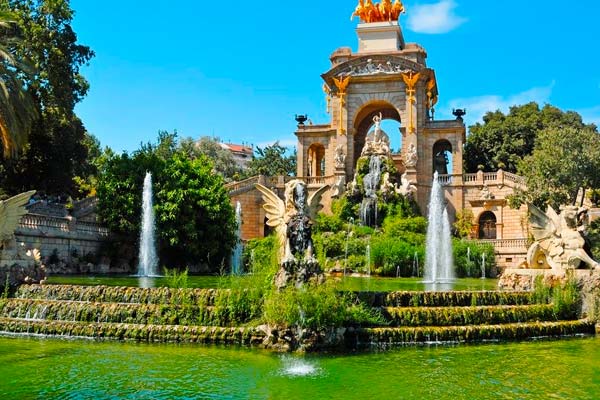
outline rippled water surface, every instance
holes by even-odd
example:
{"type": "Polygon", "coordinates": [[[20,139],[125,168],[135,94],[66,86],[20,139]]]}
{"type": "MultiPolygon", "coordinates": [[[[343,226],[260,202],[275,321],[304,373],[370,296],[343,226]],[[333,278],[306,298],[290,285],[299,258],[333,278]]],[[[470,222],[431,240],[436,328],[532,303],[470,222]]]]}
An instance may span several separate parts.
{"type": "Polygon", "coordinates": [[[592,399],[600,397],[600,338],[586,338],[504,344],[489,344],[473,346],[404,348],[388,352],[347,355],[303,356],[281,355],[255,350],[184,345],[158,345],[28,338],[0,337],[0,399],[38,398],[103,399],[131,398],[166,399],[395,399],[592,399]]]}

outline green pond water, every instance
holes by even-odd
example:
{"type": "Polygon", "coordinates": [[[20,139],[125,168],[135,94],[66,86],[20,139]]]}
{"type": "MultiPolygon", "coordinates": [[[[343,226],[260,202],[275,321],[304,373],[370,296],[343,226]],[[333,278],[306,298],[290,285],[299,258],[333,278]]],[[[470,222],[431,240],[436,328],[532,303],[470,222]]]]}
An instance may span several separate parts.
{"type": "MultiPolygon", "coordinates": [[[[497,279],[459,279],[450,286],[439,285],[435,287],[422,282],[422,278],[381,278],[377,277],[365,278],[355,277],[335,278],[330,278],[336,281],[341,290],[387,291],[424,290],[493,290],[497,288],[497,279]]],[[[140,278],[129,276],[50,276],[47,283],[54,284],[93,285],[154,287],[167,286],[168,282],[166,278],[140,278]]],[[[247,277],[191,276],[187,279],[189,287],[200,288],[226,288],[242,284],[247,277]]]]}
{"type": "Polygon", "coordinates": [[[259,350],[183,345],[159,345],[32,338],[0,337],[0,399],[140,399],[461,399],[592,399],[600,397],[600,339],[594,337],[520,343],[401,348],[390,352],[308,356],[282,355],[259,350]]]}

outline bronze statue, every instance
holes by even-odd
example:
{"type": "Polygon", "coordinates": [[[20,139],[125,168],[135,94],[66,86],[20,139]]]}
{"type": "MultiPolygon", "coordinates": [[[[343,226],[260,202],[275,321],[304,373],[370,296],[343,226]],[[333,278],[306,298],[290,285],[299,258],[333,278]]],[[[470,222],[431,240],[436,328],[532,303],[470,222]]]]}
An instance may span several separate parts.
{"type": "Polygon", "coordinates": [[[401,0],[395,0],[393,4],[391,0],[382,0],[380,3],[374,4],[372,0],[360,0],[354,12],[351,16],[351,20],[355,17],[359,17],[362,23],[367,23],[393,21],[398,21],[399,15],[405,12],[404,6],[401,0]]]}
{"type": "Polygon", "coordinates": [[[395,0],[393,6],[392,4],[390,20],[393,21],[397,21],[399,18],[400,14],[406,13],[405,12],[405,8],[401,0],[395,0]]]}

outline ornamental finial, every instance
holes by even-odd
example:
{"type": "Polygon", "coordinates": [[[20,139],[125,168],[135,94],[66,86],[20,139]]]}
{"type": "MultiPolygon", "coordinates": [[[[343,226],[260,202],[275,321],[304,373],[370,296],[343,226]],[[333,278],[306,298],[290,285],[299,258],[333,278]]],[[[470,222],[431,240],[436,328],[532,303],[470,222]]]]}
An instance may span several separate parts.
{"type": "Polygon", "coordinates": [[[398,21],[400,14],[405,13],[405,8],[401,0],[395,0],[393,4],[391,0],[383,0],[375,5],[372,0],[360,0],[354,12],[351,16],[351,20],[355,17],[359,17],[361,22],[365,23],[398,21]]]}

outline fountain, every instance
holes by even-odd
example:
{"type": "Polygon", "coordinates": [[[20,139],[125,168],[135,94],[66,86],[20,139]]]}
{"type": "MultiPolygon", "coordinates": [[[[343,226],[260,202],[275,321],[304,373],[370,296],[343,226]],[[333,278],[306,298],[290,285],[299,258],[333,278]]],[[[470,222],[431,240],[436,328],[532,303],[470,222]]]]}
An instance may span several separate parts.
{"type": "Polygon", "coordinates": [[[346,276],[347,265],[348,255],[349,238],[350,238],[352,231],[352,227],[354,222],[354,218],[350,217],[349,220],[348,229],[346,237],[345,250],[345,254],[344,265],[343,276],[346,276]]]}
{"type": "Polygon", "coordinates": [[[378,221],[378,205],[377,190],[379,189],[379,185],[382,173],[382,161],[379,155],[371,155],[369,162],[369,172],[363,177],[363,182],[365,194],[362,202],[360,206],[360,215],[361,223],[365,226],[376,226],[378,221]]]}
{"type": "Polygon", "coordinates": [[[236,217],[236,224],[237,228],[236,233],[236,243],[231,256],[231,275],[240,275],[242,272],[242,257],[243,245],[241,239],[242,210],[241,203],[238,201],[236,205],[236,209],[235,213],[236,217]]]}
{"type": "Polygon", "coordinates": [[[150,172],[147,172],[144,181],[143,189],[142,222],[140,238],[139,263],[137,276],[142,277],[149,277],[158,276],[158,259],[155,246],[155,220],[152,197],[152,176],[150,172]]]}
{"type": "Polygon", "coordinates": [[[485,279],[486,278],[485,274],[486,260],[486,254],[487,253],[483,252],[481,258],[481,279],[485,279]]]}
{"type": "Polygon", "coordinates": [[[451,235],[448,214],[444,204],[444,197],[443,190],[436,171],[433,181],[429,206],[429,211],[426,244],[425,271],[425,283],[448,283],[454,279],[451,235]]]}
{"type": "Polygon", "coordinates": [[[415,251],[413,259],[413,275],[414,277],[418,277],[419,275],[419,258],[418,253],[419,252],[415,251]]]}
{"type": "Polygon", "coordinates": [[[367,276],[370,277],[371,275],[371,249],[370,244],[367,244],[366,249],[365,255],[367,266],[367,276]]]}

